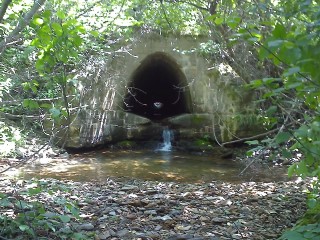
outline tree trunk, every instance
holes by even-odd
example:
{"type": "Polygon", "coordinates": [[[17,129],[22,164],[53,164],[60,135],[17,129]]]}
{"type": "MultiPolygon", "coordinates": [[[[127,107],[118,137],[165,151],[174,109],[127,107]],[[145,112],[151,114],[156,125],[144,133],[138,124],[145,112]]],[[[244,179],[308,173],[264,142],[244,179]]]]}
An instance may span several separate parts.
{"type": "Polygon", "coordinates": [[[9,5],[12,1],[13,0],[4,0],[2,4],[1,3],[0,14],[0,24],[2,21],[4,16],[9,5]]]}
{"type": "Polygon", "coordinates": [[[45,2],[47,0],[38,0],[37,2],[36,0],[33,6],[30,10],[31,11],[27,12],[23,19],[20,20],[16,28],[5,38],[0,43],[0,56],[1,56],[5,49],[10,45],[16,40],[19,38],[19,33],[28,25],[35,14],[45,2]]]}

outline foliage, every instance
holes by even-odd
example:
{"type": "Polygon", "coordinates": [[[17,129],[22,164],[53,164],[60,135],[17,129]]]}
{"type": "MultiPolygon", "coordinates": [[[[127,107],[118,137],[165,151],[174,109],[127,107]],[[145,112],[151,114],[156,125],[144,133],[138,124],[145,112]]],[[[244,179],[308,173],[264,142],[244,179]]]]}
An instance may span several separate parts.
{"type": "Polygon", "coordinates": [[[7,156],[13,154],[18,146],[20,146],[23,142],[23,134],[22,134],[20,129],[18,128],[8,124],[2,121],[0,121],[0,157],[5,156],[7,156]]]}
{"type": "Polygon", "coordinates": [[[319,239],[320,231],[320,225],[319,223],[317,224],[310,224],[302,226],[298,226],[291,230],[284,233],[283,236],[281,236],[280,240],[299,240],[303,239],[308,240],[314,240],[319,239]]]}
{"type": "Polygon", "coordinates": [[[2,238],[27,239],[53,239],[57,238],[62,239],[88,239],[85,235],[76,231],[69,223],[73,219],[80,219],[79,214],[79,210],[75,204],[61,196],[61,193],[69,190],[62,185],[52,186],[48,187],[48,182],[43,180],[31,180],[26,186],[26,191],[14,192],[14,194],[4,193],[0,193],[0,210],[3,214],[0,215],[0,235],[2,238]],[[50,208],[48,204],[40,200],[34,201],[33,198],[41,199],[41,195],[50,195],[56,206],[55,208],[50,208]],[[14,208],[14,216],[5,211],[9,208],[14,208]]]}
{"type": "MultiPolygon", "coordinates": [[[[267,2],[256,5],[251,8],[259,12],[269,10],[263,15],[259,15],[259,19],[253,24],[245,19],[239,19],[232,16],[222,19],[218,17],[213,18],[217,25],[226,24],[233,30],[237,41],[246,41],[254,46],[257,55],[263,64],[272,65],[275,70],[261,79],[251,81],[250,87],[261,92],[263,107],[261,113],[265,118],[266,124],[273,128],[278,127],[275,136],[261,141],[251,141],[248,143],[257,145],[249,154],[267,149],[279,149],[283,157],[292,158],[293,152],[299,150],[303,155],[303,159],[291,166],[288,171],[289,176],[296,175],[302,177],[314,177],[313,191],[308,202],[314,204],[308,204],[309,209],[305,217],[307,219],[315,219],[318,224],[319,218],[317,214],[319,207],[320,150],[319,146],[320,126],[320,76],[319,72],[320,44],[319,34],[320,30],[320,5],[314,1],[294,1],[289,3],[285,1],[278,1],[277,3],[267,2]],[[278,14],[269,14],[271,12],[278,14]]],[[[283,239],[315,239],[319,237],[319,231],[313,231],[314,225],[305,225],[297,228],[284,234],[283,239]]]]}
{"type": "MultiPolygon", "coordinates": [[[[49,90],[57,86],[61,88],[64,100],[64,104],[61,106],[48,106],[48,104],[42,104],[41,107],[48,108],[53,118],[58,119],[62,115],[67,118],[69,117],[69,105],[67,97],[67,86],[71,89],[73,82],[72,75],[70,72],[74,67],[79,55],[79,51],[82,45],[83,41],[80,34],[85,32],[84,27],[78,23],[76,19],[72,18],[68,19],[63,11],[56,11],[57,18],[54,18],[51,11],[47,10],[40,15],[35,16],[32,22],[31,27],[35,30],[36,36],[32,41],[30,45],[35,47],[38,51],[35,66],[41,77],[47,80],[46,84],[49,90]]],[[[25,89],[31,89],[35,94],[37,91],[37,86],[40,84],[35,80],[33,80],[24,84],[25,89]]],[[[40,107],[35,100],[26,99],[23,103],[25,107],[36,108],[40,107]]]]}
{"type": "MultiPolygon", "coordinates": [[[[227,62],[245,83],[256,92],[258,96],[256,116],[263,128],[271,132],[266,139],[247,142],[255,147],[248,153],[253,155],[257,152],[267,151],[288,159],[293,159],[298,151],[302,154],[302,159],[291,166],[288,171],[290,176],[314,177],[313,189],[309,194],[308,205],[309,209],[300,226],[285,234],[282,239],[297,238],[303,236],[312,240],[312,235],[304,236],[307,230],[317,235],[314,227],[320,222],[317,213],[319,208],[320,146],[320,19],[320,5],[318,0],[290,1],[238,1],[232,0],[222,1],[185,1],[113,0],[109,1],[61,0],[48,0],[42,9],[34,15],[31,22],[16,35],[16,42],[9,43],[0,57],[0,100],[7,103],[0,107],[2,112],[19,115],[33,114],[38,115],[48,111],[54,120],[65,119],[70,123],[70,111],[74,106],[70,97],[78,98],[78,80],[76,73],[89,58],[102,55],[106,59],[111,58],[121,47],[123,43],[128,43],[142,33],[206,35],[210,39],[198,48],[190,50],[212,59],[227,62]],[[55,101],[49,99],[60,99],[55,101]]],[[[12,2],[0,24],[0,41],[10,35],[35,2],[17,0],[12,2]]],[[[21,140],[21,134],[14,128],[0,121],[0,146],[11,152],[21,140]]],[[[196,142],[199,146],[210,145],[205,137],[196,142]]],[[[42,207],[35,207],[39,213],[42,207]]],[[[32,230],[22,227],[25,232],[32,230]]]]}

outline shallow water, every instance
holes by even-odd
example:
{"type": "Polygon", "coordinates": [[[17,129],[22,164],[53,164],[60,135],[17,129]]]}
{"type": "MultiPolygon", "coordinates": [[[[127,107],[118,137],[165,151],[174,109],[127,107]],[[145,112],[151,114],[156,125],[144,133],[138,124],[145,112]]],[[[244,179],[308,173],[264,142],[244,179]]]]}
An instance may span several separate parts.
{"type": "Polygon", "coordinates": [[[19,177],[27,179],[34,177],[41,178],[45,178],[49,177],[66,180],[85,181],[90,181],[95,180],[102,181],[109,177],[127,177],[148,180],[191,182],[208,182],[218,180],[228,182],[262,181],[266,182],[275,181],[281,181],[286,179],[286,170],[279,167],[270,167],[266,165],[256,164],[252,164],[243,174],[239,174],[246,168],[246,165],[238,160],[224,159],[211,155],[204,155],[173,151],[169,152],[163,151],[142,150],[144,151],[99,151],[72,155],[67,159],[54,159],[48,162],[44,161],[40,164],[27,165],[20,169],[19,177]]]}

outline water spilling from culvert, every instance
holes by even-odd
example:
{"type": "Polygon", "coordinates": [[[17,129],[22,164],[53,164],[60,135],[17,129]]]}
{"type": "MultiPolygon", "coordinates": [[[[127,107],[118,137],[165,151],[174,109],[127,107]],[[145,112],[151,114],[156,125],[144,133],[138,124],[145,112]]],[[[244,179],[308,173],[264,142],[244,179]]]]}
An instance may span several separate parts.
{"type": "Polygon", "coordinates": [[[172,149],[172,142],[174,138],[173,131],[171,130],[167,127],[166,126],[163,130],[162,136],[163,140],[163,144],[162,142],[159,147],[155,150],[157,151],[164,152],[170,152],[172,149]]]}
{"type": "Polygon", "coordinates": [[[218,181],[233,182],[262,181],[269,182],[286,180],[286,173],[285,169],[277,168],[270,168],[267,166],[260,166],[260,168],[249,168],[243,175],[239,176],[239,173],[245,168],[244,164],[238,161],[230,159],[223,159],[215,156],[191,154],[183,152],[173,151],[163,151],[146,150],[142,151],[102,151],[70,155],[69,159],[56,159],[52,162],[44,165],[30,165],[20,169],[20,178],[29,179],[33,177],[42,178],[46,178],[50,177],[64,180],[87,181],[102,181],[109,177],[126,177],[147,180],[189,182],[208,182],[218,180],[218,181]]]}

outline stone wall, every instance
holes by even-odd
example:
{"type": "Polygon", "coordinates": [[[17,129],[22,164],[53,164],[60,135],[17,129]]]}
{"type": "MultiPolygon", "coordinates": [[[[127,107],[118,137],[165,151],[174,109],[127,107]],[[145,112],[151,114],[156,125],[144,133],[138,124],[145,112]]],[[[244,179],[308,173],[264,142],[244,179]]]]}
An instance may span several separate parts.
{"type": "Polygon", "coordinates": [[[196,51],[202,42],[206,42],[206,38],[184,37],[164,37],[156,35],[151,35],[140,38],[117,52],[106,61],[87,65],[86,73],[79,83],[80,98],[78,103],[79,107],[73,114],[71,126],[68,133],[57,134],[60,146],[64,143],[66,147],[72,147],[76,148],[87,147],[127,140],[161,140],[161,133],[164,126],[168,126],[175,131],[176,140],[198,138],[205,135],[209,135],[218,142],[228,141],[246,135],[251,135],[250,131],[242,131],[248,127],[239,122],[239,116],[247,116],[252,111],[251,94],[242,87],[242,81],[226,63],[210,61],[196,51]],[[147,118],[125,111],[124,100],[131,82],[132,75],[144,59],[156,52],[162,52],[173,58],[180,67],[186,78],[187,84],[191,99],[191,109],[190,113],[181,114],[157,121],[152,121],[147,118]]]}

